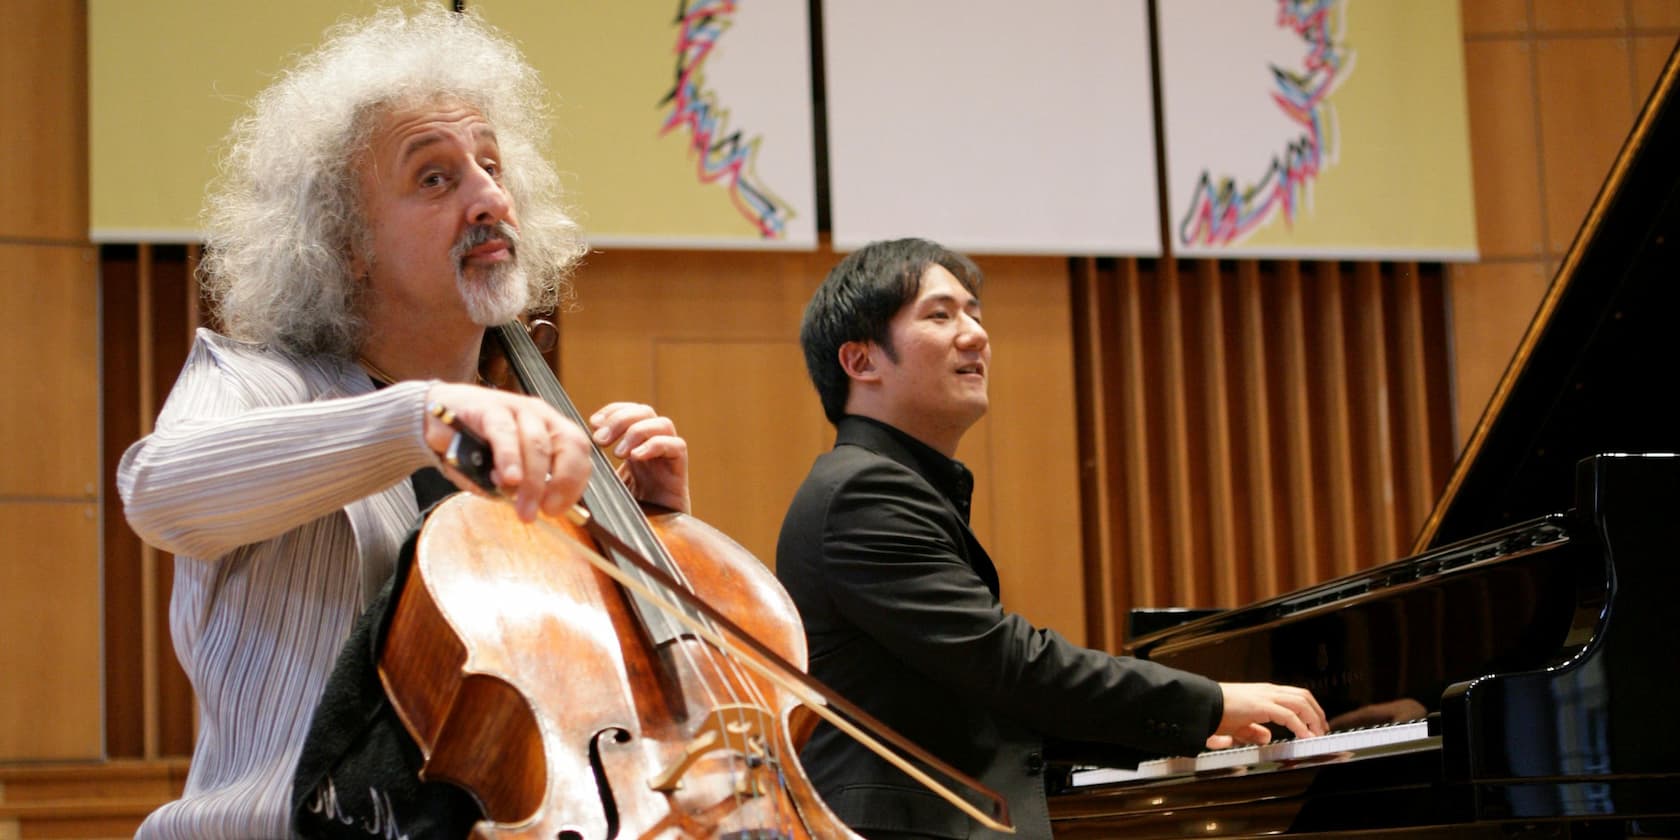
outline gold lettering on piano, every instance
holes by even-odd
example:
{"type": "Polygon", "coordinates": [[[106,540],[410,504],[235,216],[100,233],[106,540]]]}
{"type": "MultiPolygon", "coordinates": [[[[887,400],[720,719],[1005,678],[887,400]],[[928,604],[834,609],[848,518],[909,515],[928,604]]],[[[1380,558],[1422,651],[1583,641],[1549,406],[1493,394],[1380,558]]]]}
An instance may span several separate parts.
{"type": "Polygon", "coordinates": [[[1314,693],[1337,689],[1343,689],[1364,684],[1368,679],[1368,673],[1361,670],[1349,670],[1307,678],[1299,682],[1314,693]]]}

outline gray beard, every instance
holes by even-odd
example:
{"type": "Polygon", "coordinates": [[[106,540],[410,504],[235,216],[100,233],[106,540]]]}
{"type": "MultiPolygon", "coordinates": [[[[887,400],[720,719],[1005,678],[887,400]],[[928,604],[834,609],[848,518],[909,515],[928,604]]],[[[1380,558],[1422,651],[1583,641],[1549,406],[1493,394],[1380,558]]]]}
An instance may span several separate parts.
{"type": "Polygon", "coordinates": [[[495,326],[511,322],[524,312],[530,299],[526,273],[522,265],[516,260],[489,266],[481,271],[481,280],[473,281],[458,265],[456,278],[458,292],[471,319],[481,326],[495,326]]]}

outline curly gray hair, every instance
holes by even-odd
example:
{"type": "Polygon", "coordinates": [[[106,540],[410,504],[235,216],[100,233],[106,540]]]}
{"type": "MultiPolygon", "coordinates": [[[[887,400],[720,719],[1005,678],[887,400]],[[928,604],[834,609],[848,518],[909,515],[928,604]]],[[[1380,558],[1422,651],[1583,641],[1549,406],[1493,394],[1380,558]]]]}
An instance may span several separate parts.
{"type": "Polygon", "coordinates": [[[362,325],[350,255],[369,236],[361,211],[357,164],[385,108],[452,98],[474,108],[497,130],[504,182],[520,222],[519,254],[530,286],[530,310],[554,308],[568,292],[565,275],[586,249],[562,202],[558,175],[540,153],[547,139],[547,107],[537,75],[512,42],[471,14],[447,11],[434,4],[410,13],[392,7],[363,20],[341,22],[328,31],[325,42],[254,99],[250,111],[233,125],[219,175],[205,206],[206,250],[200,273],[224,330],[234,337],[298,353],[355,354],[362,325]]]}

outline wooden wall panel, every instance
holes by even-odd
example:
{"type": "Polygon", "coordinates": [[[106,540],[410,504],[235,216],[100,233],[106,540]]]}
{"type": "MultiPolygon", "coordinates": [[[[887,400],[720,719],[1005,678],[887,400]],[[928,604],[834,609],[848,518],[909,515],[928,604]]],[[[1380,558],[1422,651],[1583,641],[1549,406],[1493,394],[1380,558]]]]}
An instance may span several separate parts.
{"type": "Polygon", "coordinates": [[[11,443],[0,461],[0,670],[6,690],[0,691],[0,760],[98,757],[102,752],[99,553],[99,402],[97,352],[97,301],[90,247],[0,244],[0,380],[6,383],[12,408],[0,414],[0,436],[11,443]]]}
{"type": "Polygon", "coordinates": [[[757,261],[725,253],[625,251],[593,254],[575,277],[576,308],[560,317],[559,366],[564,386],[586,414],[613,400],[645,401],[672,418],[690,446],[694,513],[718,525],[734,525],[726,531],[767,564],[773,564],[775,539],[787,498],[767,508],[744,504],[744,499],[765,497],[773,486],[790,492],[813,456],[833,441],[799,357],[797,333],[804,302],[827,266],[811,255],[771,255],[757,261]],[[731,493],[737,483],[754,485],[745,498],[731,493]],[[764,474],[770,458],[782,459],[780,466],[764,474]],[[671,396],[678,404],[665,406],[660,397],[671,396]],[[743,414],[756,415],[742,425],[736,421],[743,414]],[[747,431],[768,431],[768,439],[747,431]]]}
{"type": "Polygon", "coordinates": [[[1073,347],[1069,329],[1072,320],[1067,261],[1059,258],[982,256],[975,259],[986,274],[982,314],[993,348],[992,374],[989,378],[990,409],[986,419],[970,433],[956,455],[975,469],[978,488],[973,517],[975,530],[998,565],[1005,606],[1041,626],[1052,627],[1078,644],[1086,641],[1082,536],[1080,531],[1079,454],[1075,415],[1073,347]]]}
{"type": "MultiPolygon", "coordinates": [[[[725,530],[768,565],[773,565],[775,540],[788,499],[815,457],[832,444],[832,434],[805,373],[796,338],[807,297],[838,257],[832,254],[762,254],[628,251],[593,255],[576,277],[577,310],[562,317],[560,367],[568,391],[586,412],[612,398],[649,402],[673,418],[690,445],[695,513],[725,530]]],[[[1073,638],[1084,638],[1077,463],[1066,262],[1059,259],[993,258],[979,260],[988,277],[984,298],[985,319],[994,347],[991,413],[967,437],[957,455],[976,473],[975,529],[999,563],[1008,606],[1073,638]]]]}
{"type": "Polygon", "coordinates": [[[1627,25],[1627,7],[1622,0],[1601,0],[1597,2],[1582,2],[1578,0],[1531,0],[1534,26],[1537,31],[1544,33],[1603,33],[1621,29],[1627,25]]]}
{"type": "Polygon", "coordinates": [[[5,46],[0,49],[0,145],[0,185],[0,238],[85,242],[88,229],[86,95],[87,86],[86,21],[84,2],[24,2],[0,3],[0,18],[5,21],[5,46]]]}
{"type": "Polygon", "coordinates": [[[93,252],[87,242],[85,13],[83,3],[6,3],[6,46],[0,54],[0,177],[7,187],[0,191],[0,376],[11,404],[0,418],[0,435],[10,443],[0,462],[0,761],[99,757],[102,753],[99,528],[100,481],[97,298],[93,252]]]}
{"type": "Polygon", "coordinates": [[[1637,29],[1655,29],[1671,31],[1680,28],[1680,5],[1670,0],[1630,0],[1631,24],[1637,29]]]}
{"type": "Polygon", "coordinates": [[[797,336],[762,340],[690,337],[656,340],[651,362],[657,390],[652,405],[680,422],[679,431],[691,441],[692,493],[697,516],[752,548],[755,555],[772,568],[780,517],[811,463],[808,454],[825,451],[834,438],[812,389],[799,387],[807,380],[797,336]],[[727,446],[701,444],[727,440],[727,446]],[[738,445],[756,441],[763,445],[738,445]]]}
{"type": "Polygon", "coordinates": [[[1466,43],[1466,76],[1477,81],[1468,86],[1471,134],[1475,139],[1471,147],[1476,205],[1478,247],[1484,259],[1514,255],[1531,256],[1543,252],[1541,188],[1539,181],[1539,150],[1537,142],[1532,44],[1521,40],[1487,40],[1466,43]]]}
{"type": "MultiPolygon", "coordinates": [[[[1676,37],[1672,34],[1634,36],[1632,43],[1634,79],[1631,91],[1635,115],[1643,107],[1646,96],[1654,87],[1670,55],[1676,47],[1676,37]]],[[[1673,8],[1680,9],[1680,3],[1676,3],[1673,8]]]]}
{"type": "Polygon", "coordinates": [[[88,499],[77,501],[12,501],[0,504],[0,535],[6,554],[0,561],[0,660],[0,761],[87,760],[103,757],[100,631],[101,588],[98,562],[99,524],[96,501],[88,499]]]}
{"type": "Polygon", "coordinates": [[[1530,26],[1528,0],[1469,0],[1460,4],[1463,31],[1468,35],[1477,35],[1525,32],[1530,26]]]}
{"type": "Polygon", "coordinates": [[[1556,254],[1567,250],[1627,134],[1635,114],[1628,42],[1620,37],[1547,39],[1537,43],[1538,96],[1545,105],[1540,111],[1540,141],[1542,150],[1542,183],[1545,193],[1548,250],[1556,254]]]}
{"type": "MultiPolygon", "coordinates": [[[[1551,281],[1551,275],[1543,266],[1528,262],[1454,265],[1451,270],[1453,299],[1453,341],[1461,346],[1515,348],[1534,316],[1536,307],[1551,281]]],[[[1492,352],[1460,354],[1454,374],[1460,393],[1478,393],[1491,395],[1509,362],[1509,351],[1504,355],[1492,352]]],[[[1479,418],[1487,405],[1485,398],[1480,401],[1461,400],[1456,407],[1456,425],[1460,444],[1479,418]]]]}
{"type": "Polygon", "coordinates": [[[6,352],[0,354],[0,371],[13,408],[0,413],[0,438],[9,441],[0,475],[0,500],[8,497],[96,499],[98,491],[99,401],[97,347],[97,306],[92,249],[84,246],[33,246],[0,244],[0,333],[6,352]]]}

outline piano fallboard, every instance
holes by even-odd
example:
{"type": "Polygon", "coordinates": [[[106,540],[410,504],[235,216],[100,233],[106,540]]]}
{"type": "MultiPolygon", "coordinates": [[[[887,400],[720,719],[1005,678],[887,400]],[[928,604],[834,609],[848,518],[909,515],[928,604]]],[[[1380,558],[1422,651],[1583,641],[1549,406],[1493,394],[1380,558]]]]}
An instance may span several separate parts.
{"type": "Polygon", "coordinates": [[[1604,558],[1574,536],[1567,516],[1551,515],[1378,568],[1138,640],[1131,649],[1135,655],[1227,682],[1269,681],[1309,687],[1338,728],[1418,718],[1437,711],[1449,685],[1487,674],[1534,670],[1565,660],[1596,633],[1607,585],[1604,558]]]}

